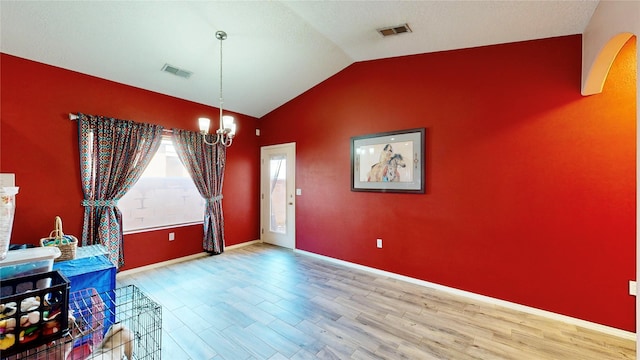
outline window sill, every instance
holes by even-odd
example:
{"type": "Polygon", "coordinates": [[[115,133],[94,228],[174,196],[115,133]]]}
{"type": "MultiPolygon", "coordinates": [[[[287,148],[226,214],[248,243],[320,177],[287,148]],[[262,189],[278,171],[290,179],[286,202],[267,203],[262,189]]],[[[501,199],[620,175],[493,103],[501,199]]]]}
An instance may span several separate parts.
{"type": "Polygon", "coordinates": [[[140,233],[165,230],[196,225],[201,225],[204,223],[201,221],[199,222],[195,222],[189,223],[179,224],[164,226],[155,227],[139,229],[135,229],[123,231],[123,235],[126,235],[140,233]]]}

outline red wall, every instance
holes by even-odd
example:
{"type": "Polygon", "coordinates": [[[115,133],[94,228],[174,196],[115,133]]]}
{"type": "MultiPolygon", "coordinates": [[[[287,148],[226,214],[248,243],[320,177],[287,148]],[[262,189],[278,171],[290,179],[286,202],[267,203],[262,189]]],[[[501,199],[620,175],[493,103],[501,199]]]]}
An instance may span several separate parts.
{"type": "Polygon", "coordinates": [[[303,190],[297,201],[297,248],[303,250],[635,332],[634,298],[628,294],[628,281],[635,278],[636,107],[635,39],[625,46],[614,64],[602,94],[588,97],[580,96],[581,36],[572,36],[356,63],[264,117],[260,122],[262,146],[295,141],[297,152],[296,187],[303,190]],[[350,192],[350,137],[416,127],[427,128],[426,195],[350,192]],[[377,250],[375,238],[382,238],[384,247],[377,250]]]}
{"type": "MultiPolygon", "coordinates": [[[[636,82],[635,63],[636,38],[624,48],[612,68],[603,94],[587,97],[580,96],[581,41],[579,35],[559,38],[356,63],[260,120],[260,146],[295,141],[297,145],[297,187],[305,191],[297,200],[297,248],[634,332],[634,298],[628,295],[628,280],[635,278],[635,182],[636,82]],[[426,195],[349,192],[349,141],[352,136],[417,127],[427,127],[426,195]],[[374,248],[377,237],[384,238],[384,249],[374,248]]],[[[214,108],[2,54],[0,58],[0,172],[14,172],[20,187],[12,243],[36,243],[52,229],[54,215],[62,216],[66,232],[80,236],[82,215],[76,124],[66,118],[70,111],[156,123],[195,130],[198,116],[218,116],[214,108]]],[[[227,246],[259,238],[259,144],[253,133],[259,121],[239,114],[239,136],[229,150],[223,200],[227,246]]],[[[125,236],[126,269],[200,252],[202,226],[191,226],[125,236]],[[176,232],[176,241],[168,242],[168,231],[176,232]]]]}
{"type": "MultiPolygon", "coordinates": [[[[77,122],[68,120],[68,113],[78,112],[159,124],[169,128],[174,127],[197,130],[197,118],[201,116],[216,118],[218,109],[38,63],[1,53],[0,58],[1,83],[0,172],[16,174],[16,183],[21,188],[16,200],[17,206],[11,243],[37,243],[53,229],[54,218],[57,214],[62,217],[65,232],[81,237],[83,211],[79,172],[79,160],[77,140],[77,122]]],[[[235,114],[239,123],[238,136],[228,151],[225,178],[223,207],[225,218],[226,244],[231,245],[259,239],[259,149],[255,131],[257,119],[251,117],[235,114]]],[[[197,225],[135,234],[125,235],[125,265],[122,269],[128,269],[201,252],[202,225],[197,225]],[[176,241],[168,242],[168,232],[175,232],[176,241]]]]}

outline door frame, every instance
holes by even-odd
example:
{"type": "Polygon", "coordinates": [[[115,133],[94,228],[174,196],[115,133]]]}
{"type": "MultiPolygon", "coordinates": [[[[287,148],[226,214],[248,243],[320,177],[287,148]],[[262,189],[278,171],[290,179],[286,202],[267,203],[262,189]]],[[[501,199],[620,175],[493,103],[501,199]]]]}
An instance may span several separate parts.
{"type": "Polygon", "coordinates": [[[285,149],[291,153],[291,159],[288,159],[287,166],[287,171],[292,171],[287,177],[287,190],[288,202],[293,203],[287,207],[287,223],[289,227],[288,232],[291,237],[291,249],[296,249],[296,185],[295,181],[296,175],[296,142],[260,146],[260,241],[265,243],[264,239],[265,229],[269,225],[265,223],[265,197],[266,189],[270,185],[264,182],[265,160],[265,155],[266,151],[276,150],[281,148],[285,149]]]}

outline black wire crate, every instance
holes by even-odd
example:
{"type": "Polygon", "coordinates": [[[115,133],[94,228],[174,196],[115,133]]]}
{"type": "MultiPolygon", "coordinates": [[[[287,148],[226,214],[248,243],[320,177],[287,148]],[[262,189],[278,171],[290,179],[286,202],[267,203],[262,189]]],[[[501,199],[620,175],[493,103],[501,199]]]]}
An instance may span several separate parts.
{"type": "Polygon", "coordinates": [[[103,359],[152,360],[161,359],[162,325],[162,307],[145,295],[134,284],[111,291],[100,293],[91,288],[69,293],[69,332],[63,338],[45,345],[27,350],[2,359],[11,360],[70,360],[103,359]]]}

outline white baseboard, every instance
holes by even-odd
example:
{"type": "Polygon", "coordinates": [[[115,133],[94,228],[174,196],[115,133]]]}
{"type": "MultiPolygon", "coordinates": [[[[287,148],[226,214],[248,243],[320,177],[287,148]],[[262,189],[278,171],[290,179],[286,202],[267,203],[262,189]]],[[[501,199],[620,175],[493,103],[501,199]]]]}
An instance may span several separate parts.
{"type": "Polygon", "coordinates": [[[378,275],[400,280],[456,295],[463,296],[467,298],[492,304],[523,312],[548,318],[553,320],[562,322],[626,339],[631,340],[636,340],[636,333],[631,332],[600,324],[595,323],[580,319],[515,303],[478,294],[406,276],[361,265],[301,250],[295,249],[294,251],[298,253],[345,266],[373,273],[378,275]]]}
{"type": "Polygon", "coordinates": [[[239,248],[240,248],[258,243],[261,243],[262,241],[258,239],[259,240],[254,240],[234,245],[228,246],[225,247],[225,251],[229,250],[233,250],[239,248]]]}
{"type": "MultiPolygon", "coordinates": [[[[183,257],[178,258],[165,261],[144,266],[122,271],[117,273],[116,278],[141,272],[162,267],[169,265],[192,260],[207,256],[210,254],[206,252],[202,252],[200,253],[194,254],[183,257]]],[[[260,240],[255,240],[229,246],[225,246],[224,250],[226,251],[235,249],[250,245],[261,242],[260,240]]]]}

